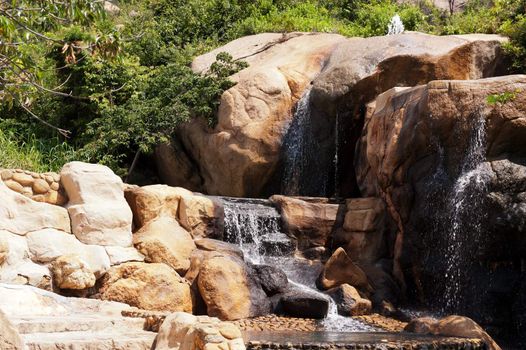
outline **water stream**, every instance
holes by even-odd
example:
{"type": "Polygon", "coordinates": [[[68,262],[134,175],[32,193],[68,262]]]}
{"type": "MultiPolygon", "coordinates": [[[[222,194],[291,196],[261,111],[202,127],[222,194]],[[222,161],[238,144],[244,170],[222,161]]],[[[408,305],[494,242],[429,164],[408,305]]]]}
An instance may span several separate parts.
{"type": "Polygon", "coordinates": [[[339,315],[334,300],[316,288],[316,280],[320,273],[323,265],[319,262],[294,257],[295,247],[294,241],[281,231],[281,216],[275,207],[268,200],[229,198],[223,198],[225,213],[225,241],[237,244],[243,252],[248,263],[256,264],[264,264],[278,267],[283,270],[292,286],[328,300],[329,304],[329,309],[327,317],[319,323],[323,331],[350,332],[367,332],[378,330],[352,318],[339,315]]]}

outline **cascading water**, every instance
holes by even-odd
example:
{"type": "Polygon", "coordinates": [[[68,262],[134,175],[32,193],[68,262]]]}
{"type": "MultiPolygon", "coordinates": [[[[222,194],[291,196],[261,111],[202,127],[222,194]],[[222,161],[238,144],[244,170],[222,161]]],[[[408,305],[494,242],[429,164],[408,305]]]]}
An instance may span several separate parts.
{"type": "Polygon", "coordinates": [[[317,290],[316,286],[316,280],[322,269],[322,264],[294,257],[295,246],[293,242],[288,236],[281,232],[281,216],[268,200],[223,198],[225,217],[225,233],[224,238],[228,242],[237,244],[243,252],[246,260],[253,264],[265,264],[280,267],[286,274],[290,284],[295,288],[328,300],[329,304],[329,311],[327,317],[320,323],[324,331],[369,332],[378,330],[352,318],[340,316],[337,311],[337,305],[329,296],[317,290]]]}
{"type": "Polygon", "coordinates": [[[388,25],[388,30],[387,35],[390,35],[399,34],[403,33],[405,29],[402,21],[399,15],[395,14],[391,19],[389,24],[388,25]]]}
{"type": "Polygon", "coordinates": [[[446,247],[446,254],[445,287],[443,311],[458,311],[463,300],[462,293],[465,289],[476,248],[481,236],[482,226],[482,209],[484,195],[487,190],[487,185],[490,178],[491,170],[485,160],[486,147],[485,118],[479,114],[474,122],[467,153],[462,165],[460,175],[456,181],[449,197],[448,210],[449,217],[446,247]]]}

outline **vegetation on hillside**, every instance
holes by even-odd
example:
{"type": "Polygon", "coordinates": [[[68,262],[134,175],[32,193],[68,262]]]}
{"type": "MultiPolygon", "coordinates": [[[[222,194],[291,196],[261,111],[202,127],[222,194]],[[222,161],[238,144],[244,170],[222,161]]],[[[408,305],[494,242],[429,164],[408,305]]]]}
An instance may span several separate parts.
{"type": "Polygon", "coordinates": [[[189,67],[193,57],[241,36],[263,32],[313,31],[338,33],[349,36],[384,35],[392,15],[399,14],[407,30],[415,30],[437,34],[500,33],[511,38],[505,49],[513,56],[513,70],[526,72],[526,27],[525,0],[471,0],[463,11],[451,15],[434,7],[428,2],[402,4],[387,0],[120,0],[118,13],[107,14],[100,0],[0,0],[0,141],[0,167],[21,167],[33,170],[51,170],[59,168],[61,162],[76,159],[107,164],[124,177],[140,156],[150,154],[157,144],[170,138],[179,124],[196,117],[206,118],[212,127],[220,95],[233,84],[227,77],[246,66],[225,54],[220,55],[211,70],[203,75],[193,73],[189,67]]]}

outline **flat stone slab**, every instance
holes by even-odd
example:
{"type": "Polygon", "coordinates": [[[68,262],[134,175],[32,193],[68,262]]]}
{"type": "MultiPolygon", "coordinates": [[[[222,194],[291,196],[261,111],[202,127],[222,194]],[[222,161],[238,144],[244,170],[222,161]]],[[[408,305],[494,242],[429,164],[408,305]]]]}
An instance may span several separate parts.
{"type": "Polygon", "coordinates": [[[35,333],[22,335],[28,350],[61,350],[65,349],[86,350],[150,350],[157,334],[153,332],[132,330],[128,332],[100,332],[85,331],[73,332],[47,333],[35,333]]]}
{"type": "Polygon", "coordinates": [[[288,331],[284,332],[268,331],[243,331],[243,337],[248,350],[287,349],[303,349],[307,350],[328,349],[364,349],[371,350],[375,349],[382,350],[400,349],[415,350],[443,349],[452,350],[486,350],[485,344],[479,339],[456,338],[427,335],[420,335],[411,333],[365,332],[357,332],[353,333],[347,332],[294,332],[288,331]]]}
{"type": "Polygon", "coordinates": [[[144,329],[145,319],[122,317],[107,317],[95,315],[68,315],[63,317],[49,316],[42,316],[13,318],[9,320],[16,328],[20,334],[39,333],[65,332],[84,331],[97,331],[106,330],[113,327],[119,329],[132,330],[130,329],[140,330],[144,329]]]}

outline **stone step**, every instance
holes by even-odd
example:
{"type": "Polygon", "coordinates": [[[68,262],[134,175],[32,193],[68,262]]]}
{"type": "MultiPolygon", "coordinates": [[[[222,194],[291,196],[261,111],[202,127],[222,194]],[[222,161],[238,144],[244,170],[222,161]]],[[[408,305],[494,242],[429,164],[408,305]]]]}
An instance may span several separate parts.
{"type": "Polygon", "coordinates": [[[40,316],[21,317],[11,319],[12,323],[16,327],[20,334],[39,333],[69,332],[80,331],[95,331],[111,329],[136,330],[141,332],[144,328],[144,319],[140,318],[120,317],[109,317],[89,315],[70,315],[62,317],[40,316]]]}
{"type": "Polygon", "coordinates": [[[145,331],[135,331],[131,330],[113,331],[82,331],[51,333],[34,333],[22,335],[28,350],[63,350],[67,349],[78,350],[150,350],[157,333],[145,331]]]}

